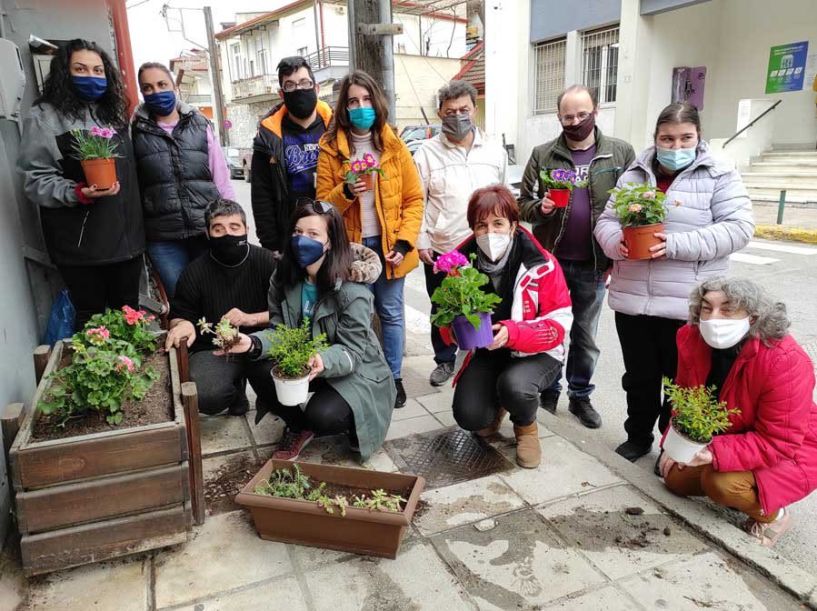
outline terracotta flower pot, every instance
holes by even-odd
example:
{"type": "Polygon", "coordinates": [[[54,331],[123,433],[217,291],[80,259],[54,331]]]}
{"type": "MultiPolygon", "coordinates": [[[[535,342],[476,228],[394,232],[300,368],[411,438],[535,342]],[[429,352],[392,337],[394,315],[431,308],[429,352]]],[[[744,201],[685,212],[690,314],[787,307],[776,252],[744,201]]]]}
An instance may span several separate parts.
{"type": "Polygon", "coordinates": [[[249,509],[259,536],[263,539],[390,558],[396,557],[403,536],[409,527],[425,483],[424,477],[310,463],[269,460],[236,497],[235,502],[249,509]],[[380,489],[401,494],[408,500],[401,512],[375,511],[347,506],[345,517],[336,511],[331,515],[314,502],[255,494],[256,487],[276,469],[290,468],[296,463],[303,474],[320,482],[368,490],[380,489]]]}
{"type": "Polygon", "coordinates": [[[570,189],[548,189],[548,198],[555,202],[554,203],[556,208],[564,208],[568,205],[570,197],[570,189]]]}
{"type": "Polygon", "coordinates": [[[453,330],[456,337],[459,348],[465,350],[487,347],[493,342],[493,336],[490,313],[479,313],[480,325],[476,330],[465,316],[457,316],[452,323],[453,330]]]}
{"type": "Polygon", "coordinates": [[[653,235],[664,231],[664,227],[663,222],[649,225],[624,227],[623,230],[624,243],[628,250],[628,259],[635,260],[651,259],[650,247],[663,243],[663,241],[653,235]]]}
{"type": "Polygon", "coordinates": [[[375,174],[370,173],[360,175],[360,180],[362,180],[366,186],[366,191],[371,191],[374,189],[375,179],[375,174]]]}
{"type": "Polygon", "coordinates": [[[707,444],[695,442],[690,439],[685,435],[679,432],[675,427],[674,421],[672,421],[662,446],[667,455],[675,461],[682,464],[689,464],[698,452],[705,448],[707,444]]]}
{"type": "Polygon", "coordinates": [[[83,160],[80,162],[86,179],[87,186],[96,185],[97,189],[103,190],[111,187],[117,181],[116,162],[116,158],[109,158],[105,159],[93,159],[83,160]]]}

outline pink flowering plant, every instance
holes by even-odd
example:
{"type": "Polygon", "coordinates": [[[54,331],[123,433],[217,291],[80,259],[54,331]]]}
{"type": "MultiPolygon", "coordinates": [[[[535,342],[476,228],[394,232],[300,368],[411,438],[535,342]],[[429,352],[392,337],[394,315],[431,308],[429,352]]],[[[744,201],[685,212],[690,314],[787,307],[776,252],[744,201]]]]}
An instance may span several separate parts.
{"type": "Polygon", "coordinates": [[[103,414],[110,425],[120,424],[124,417],[121,408],[123,403],[130,398],[142,400],[158,376],[152,368],[143,366],[143,359],[156,351],[157,335],[148,327],[154,318],[143,311],[124,306],[121,310],[110,310],[93,316],[85,326],[70,339],[71,362],[50,375],[51,383],[45,395],[38,404],[38,409],[45,414],[52,415],[59,426],[65,426],[69,421],[86,417],[95,412],[103,414]]]}
{"type": "Polygon", "coordinates": [[[659,191],[652,185],[645,183],[628,183],[610,190],[614,210],[622,226],[627,227],[649,225],[663,222],[667,212],[665,205],[665,194],[659,191]]]}
{"type": "Polygon", "coordinates": [[[575,188],[582,188],[588,185],[586,180],[580,180],[576,172],[571,169],[556,168],[551,170],[545,169],[541,170],[540,175],[540,181],[543,187],[547,189],[566,189],[571,191],[575,188]]]}
{"type": "Polygon", "coordinates": [[[350,168],[345,177],[346,183],[353,184],[363,175],[376,173],[383,176],[384,174],[377,161],[371,153],[366,153],[362,158],[350,161],[350,168]]]}
{"type": "Polygon", "coordinates": [[[116,150],[117,144],[114,137],[117,133],[113,129],[106,127],[101,128],[93,125],[90,130],[75,129],[71,131],[74,141],[73,147],[79,160],[102,159],[106,159],[118,157],[116,150]]]}
{"type": "Polygon", "coordinates": [[[457,316],[465,316],[474,328],[478,329],[480,325],[479,313],[491,313],[495,307],[502,299],[494,293],[486,293],[482,289],[489,281],[488,276],[482,273],[472,265],[476,256],[472,254],[470,262],[460,251],[454,250],[439,257],[434,264],[434,272],[447,274],[440,285],[434,292],[430,300],[438,307],[431,318],[431,322],[437,327],[449,327],[457,316]]]}

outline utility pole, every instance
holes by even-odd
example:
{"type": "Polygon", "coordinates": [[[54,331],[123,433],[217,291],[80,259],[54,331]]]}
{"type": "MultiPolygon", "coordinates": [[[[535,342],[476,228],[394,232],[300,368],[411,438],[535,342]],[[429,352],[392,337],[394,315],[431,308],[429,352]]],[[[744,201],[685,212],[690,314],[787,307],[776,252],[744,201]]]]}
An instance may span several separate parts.
{"type": "Polygon", "coordinates": [[[402,24],[392,24],[391,0],[349,0],[348,7],[350,42],[350,64],[352,68],[364,70],[380,82],[389,102],[389,121],[396,124],[395,71],[394,73],[393,35],[402,33],[402,24]]]}
{"type": "Polygon", "coordinates": [[[221,74],[219,68],[219,54],[217,45],[214,36],[214,31],[212,13],[210,5],[203,7],[208,45],[208,53],[215,110],[215,120],[220,142],[223,147],[228,145],[225,124],[223,96],[221,84],[221,74]]]}

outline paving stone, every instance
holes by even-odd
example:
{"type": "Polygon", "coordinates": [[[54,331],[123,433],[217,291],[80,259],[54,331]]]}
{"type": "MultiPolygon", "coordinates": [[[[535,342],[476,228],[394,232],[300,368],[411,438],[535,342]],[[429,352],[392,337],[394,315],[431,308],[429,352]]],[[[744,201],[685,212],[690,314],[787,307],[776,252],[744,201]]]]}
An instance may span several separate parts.
{"type": "Polygon", "coordinates": [[[408,399],[404,407],[393,410],[391,422],[394,422],[416,417],[429,415],[429,413],[421,404],[414,399],[408,399]]]}
{"type": "Polygon", "coordinates": [[[410,543],[405,541],[396,560],[355,557],[349,561],[325,566],[313,571],[306,572],[305,577],[316,609],[330,609],[334,611],[383,610],[401,610],[405,609],[437,611],[441,609],[448,611],[458,611],[472,608],[463,598],[462,589],[448,572],[430,544],[417,541],[410,543]]]}
{"type": "Polygon", "coordinates": [[[19,547],[14,537],[8,536],[6,545],[0,552],[0,601],[10,609],[17,609],[24,599],[28,588],[28,583],[22,572],[20,558],[19,547]]]}
{"type": "Polygon", "coordinates": [[[241,508],[234,503],[235,496],[243,485],[247,483],[257,472],[261,466],[252,449],[233,453],[203,458],[203,467],[204,485],[208,516],[237,510],[241,508]]]}
{"type": "Polygon", "coordinates": [[[504,481],[526,501],[532,505],[536,505],[572,494],[589,491],[590,487],[601,487],[620,482],[618,478],[601,463],[591,456],[580,451],[556,435],[539,440],[542,447],[542,463],[535,469],[520,469],[501,475],[504,481]]]}
{"type": "Polygon", "coordinates": [[[443,428],[437,420],[430,414],[428,415],[399,421],[391,423],[386,438],[388,440],[406,436],[412,434],[426,432],[443,428]]]}
{"type": "Polygon", "coordinates": [[[202,601],[188,607],[180,608],[184,611],[246,611],[256,609],[285,609],[289,611],[306,611],[308,607],[296,578],[292,577],[288,577],[272,581],[259,586],[231,593],[225,593],[213,598],[202,601]]]}
{"type": "Polygon", "coordinates": [[[656,568],[620,582],[621,587],[648,609],[669,609],[681,611],[699,611],[703,608],[736,611],[801,609],[802,607],[768,582],[749,572],[746,567],[733,560],[728,562],[713,551],[686,560],[656,568]]]}
{"type": "Polygon", "coordinates": [[[441,424],[444,427],[458,426],[452,412],[450,410],[446,412],[442,412],[434,413],[433,415],[441,424]]]}
{"type": "Polygon", "coordinates": [[[243,417],[225,416],[202,417],[200,424],[201,428],[201,443],[203,456],[234,450],[239,450],[252,447],[252,443],[243,417]]]}
{"type": "Polygon", "coordinates": [[[435,414],[443,412],[452,413],[453,391],[447,383],[444,387],[439,387],[443,390],[432,392],[416,397],[416,400],[422,404],[428,411],[435,414]]]}
{"type": "Polygon", "coordinates": [[[211,597],[223,591],[245,586],[291,572],[292,568],[285,544],[261,540],[257,535],[247,512],[237,511],[208,518],[203,526],[198,528],[194,539],[185,545],[158,553],[155,559],[155,591],[157,607],[176,605],[199,599],[211,597]]]}
{"type": "MultiPolygon", "coordinates": [[[[30,582],[29,596],[27,609],[31,611],[60,609],[64,611],[87,611],[91,609],[115,609],[119,611],[141,611],[147,609],[148,589],[149,559],[144,555],[135,558],[95,564],[50,574],[43,579],[30,582]]],[[[7,608],[4,598],[0,607],[7,608]]]]}
{"type": "Polygon", "coordinates": [[[414,520],[415,525],[426,535],[481,520],[524,507],[524,502],[496,476],[487,477],[437,489],[426,491],[421,498],[427,505],[421,516],[414,520]]]}
{"type": "Polygon", "coordinates": [[[248,424],[254,441],[257,445],[266,445],[276,443],[279,441],[283,434],[285,427],[283,420],[271,414],[268,414],[262,418],[261,422],[255,424],[256,411],[252,410],[247,413],[246,418],[248,424]]]}
{"type": "Polygon", "coordinates": [[[583,552],[588,559],[613,580],[698,553],[708,548],[703,541],[695,537],[685,528],[677,524],[654,504],[648,501],[627,486],[617,486],[548,505],[538,510],[559,532],[567,542],[583,552]],[[628,515],[624,509],[634,507],[643,508],[643,515],[628,515]],[[666,528],[670,528],[668,536],[664,534],[666,528]]]}
{"type": "Polygon", "coordinates": [[[610,586],[573,598],[568,599],[544,608],[551,610],[580,611],[630,611],[637,608],[632,600],[614,587],[610,586]]]}
{"type": "Polygon", "coordinates": [[[483,608],[516,609],[530,609],[605,582],[604,578],[574,549],[566,548],[532,508],[501,516],[497,520],[497,527],[483,533],[469,525],[435,535],[431,540],[439,552],[471,595],[485,601],[483,608]]]}
{"type": "Polygon", "coordinates": [[[353,559],[355,555],[350,553],[315,547],[290,544],[287,547],[294,565],[302,571],[310,570],[314,570],[321,566],[329,564],[335,564],[353,559]]]}

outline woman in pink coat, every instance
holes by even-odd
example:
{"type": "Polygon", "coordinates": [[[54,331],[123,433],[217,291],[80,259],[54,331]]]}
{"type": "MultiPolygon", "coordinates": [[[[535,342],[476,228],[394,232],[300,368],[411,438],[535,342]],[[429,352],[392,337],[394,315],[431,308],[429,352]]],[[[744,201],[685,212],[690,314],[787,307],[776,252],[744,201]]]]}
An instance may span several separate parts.
{"type": "Polygon", "coordinates": [[[748,280],[722,277],[706,281],[694,289],[690,297],[690,323],[678,330],[677,341],[679,359],[676,383],[683,387],[715,386],[719,399],[740,412],[730,417],[731,427],[718,436],[687,465],[677,464],[664,453],[660,460],[660,470],[668,489],[682,496],[707,496],[717,503],[744,512],[748,517],[743,528],[766,546],[772,546],[790,526],[791,516],[787,506],[804,498],[817,487],[817,407],[813,399],[815,380],[813,363],[787,331],[790,324],[784,304],[773,302],[760,287],[748,280]]]}

